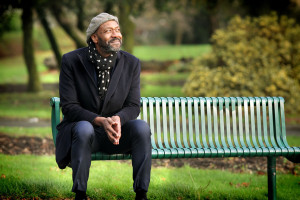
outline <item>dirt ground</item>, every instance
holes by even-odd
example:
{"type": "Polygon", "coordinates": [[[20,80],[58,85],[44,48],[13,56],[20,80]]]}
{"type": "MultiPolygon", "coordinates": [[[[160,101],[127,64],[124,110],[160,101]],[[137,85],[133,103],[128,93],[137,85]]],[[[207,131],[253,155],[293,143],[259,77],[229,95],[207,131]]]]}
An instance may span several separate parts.
{"type": "MultiPolygon", "coordinates": [[[[263,175],[267,173],[267,159],[265,158],[247,157],[249,158],[201,158],[179,159],[153,159],[152,162],[153,167],[181,167],[187,164],[192,167],[204,169],[215,169],[228,170],[233,172],[242,173],[255,173],[259,175],[263,175]]],[[[55,152],[55,148],[52,139],[48,138],[30,137],[13,137],[0,133],[0,153],[10,155],[24,154],[45,155],[53,155],[55,152]]],[[[295,164],[287,160],[280,156],[277,160],[277,172],[287,174],[291,174],[299,176],[300,168],[300,164],[295,164]]]]}

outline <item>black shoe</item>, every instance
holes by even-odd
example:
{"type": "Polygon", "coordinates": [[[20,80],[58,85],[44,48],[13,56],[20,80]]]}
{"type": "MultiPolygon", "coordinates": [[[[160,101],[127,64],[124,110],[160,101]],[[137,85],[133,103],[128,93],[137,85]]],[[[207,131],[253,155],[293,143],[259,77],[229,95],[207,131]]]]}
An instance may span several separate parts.
{"type": "Polygon", "coordinates": [[[87,200],[86,192],[80,191],[76,191],[76,193],[75,200],[87,200]]]}
{"type": "Polygon", "coordinates": [[[148,200],[147,197],[147,192],[142,190],[141,191],[137,191],[136,194],[135,200],[148,200]]]}

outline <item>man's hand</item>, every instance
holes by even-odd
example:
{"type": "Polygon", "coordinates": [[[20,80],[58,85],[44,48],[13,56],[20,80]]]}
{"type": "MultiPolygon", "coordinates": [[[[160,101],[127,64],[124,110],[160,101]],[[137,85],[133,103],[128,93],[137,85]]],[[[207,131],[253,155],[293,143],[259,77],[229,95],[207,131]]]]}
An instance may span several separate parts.
{"type": "Polygon", "coordinates": [[[102,117],[96,117],[94,121],[94,123],[95,125],[102,126],[106,132],[109,140],[115,145],[117,145],[119,144],[119,140],[121,136],[121,126],[120,119],[118,116],[114,116],[112,117],[106,117],[108,118],[102,117]]]}
{"type": "Polygon", "coordinates": [[[113,116],[111,117],[114,122],[115,122],[113,126],[112,125],[113,129],[117,132],[118,141],[121,137],[121,124],[120,117],[118,116],[113,116]]]}

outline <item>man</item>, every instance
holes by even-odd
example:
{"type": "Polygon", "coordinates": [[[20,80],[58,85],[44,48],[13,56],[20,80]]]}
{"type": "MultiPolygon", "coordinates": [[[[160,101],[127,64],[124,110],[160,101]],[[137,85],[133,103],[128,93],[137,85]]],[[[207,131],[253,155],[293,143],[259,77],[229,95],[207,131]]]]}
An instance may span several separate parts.
{"type": "Polygon", "coordinates": [[[146,193],[147,193],[150,180],[151,162],[151,150],[150,129],[147,123],[141,120],[135,120],[140,111],[140,63],[138,59],[129,53],[120,50],[122,42],[122,36],[119,25],[118,18],[106,13],[101,13],[92,19],[86,32],[88,47],[78,49],[64,55],[62,59],[60,76],[59,89],[64,120],[57,126],[58,131],[56,147],[56,160],[60,168],[63,169],[68,165],[72,167],[73,175],[73,186],[72,191],[76,193],[75,199],[86,199],[87,184],[89,176],[89,171],[91,163],[91,153],[99,151],[105,152],[110,154],[119,153],[132,153],[133,179],[133,187],[136,194],[136,199],[147,199],[146,193]]]}

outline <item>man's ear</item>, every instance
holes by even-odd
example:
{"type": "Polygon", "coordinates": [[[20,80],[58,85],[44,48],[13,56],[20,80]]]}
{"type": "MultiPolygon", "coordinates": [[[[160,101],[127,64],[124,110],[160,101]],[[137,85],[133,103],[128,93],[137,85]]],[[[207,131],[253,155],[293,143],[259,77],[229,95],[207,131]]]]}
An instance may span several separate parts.
{"type": "Polygon", "coordinates": [[[92,40],[95,44],[98,43],[98,36],[97,38],[96,34],[92,34],[91,37],[92,40]]]}

